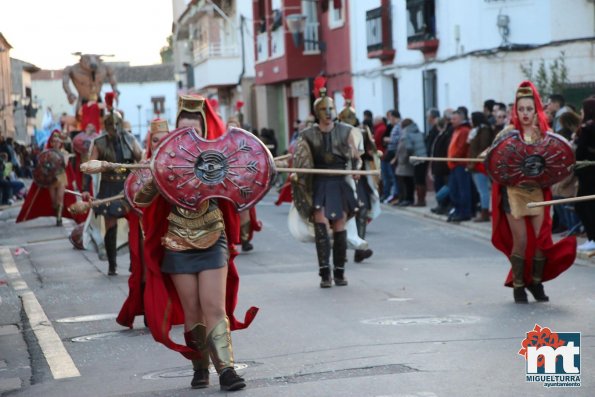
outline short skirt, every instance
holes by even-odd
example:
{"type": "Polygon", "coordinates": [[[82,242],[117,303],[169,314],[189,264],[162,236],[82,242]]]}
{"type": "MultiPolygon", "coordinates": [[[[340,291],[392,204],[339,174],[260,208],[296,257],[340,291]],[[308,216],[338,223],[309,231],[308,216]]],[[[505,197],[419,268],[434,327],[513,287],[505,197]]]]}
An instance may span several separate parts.
{"type": "Polygon", "coordinates": [[[161,266],[161,272],[171,274],[189,274],[198,273],[205,270],[216,269],[221,268],[227,265],[229,258],[229,252],[225,233],[221,233],[221,236],[213,246],[205,249],[197,249],[181,251],[174,251],[166,249],[161,266]]]}
{"type": "Polygon", "coordinates": [[[336,220],[342,218],[344,212],[349,217],[353,216],[356,210],[357,206],[355,195],[353,190],[345,180],[345,176],[318,176],[314,178],[314,190],[313,205],[315,210],[324,208],[325,217],[330,220],[336,220]]]}
{"type": "MultiPolygon", "coordinates": [[[[93,209],[95,215],[100,215],[118,218],[124,217],[131,208],[125,199],[119,199],[106,204],[99,205],[93,209]]],[[[111,181],[101,181],[99,192],[96,196],[96,198],[100,199],[112,197],[123,193],[124,185],[124,181],[109,182],[111,181]]]]}

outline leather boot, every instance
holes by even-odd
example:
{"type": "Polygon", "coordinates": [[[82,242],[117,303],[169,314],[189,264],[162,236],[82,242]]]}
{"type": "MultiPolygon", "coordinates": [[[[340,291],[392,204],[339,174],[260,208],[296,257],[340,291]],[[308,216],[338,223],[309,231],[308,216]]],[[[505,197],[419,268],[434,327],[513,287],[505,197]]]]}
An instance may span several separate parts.
{"type": "Polygon", "coordinates": [[[219,375],[220,388],[224,391],[234,391],[246,387],[245,380],[236,373],[234,367],[234,360],[229,321],[226,316],[212,329],[207,338],[208,346],[212,362],[219,375]]]}
{"type": "Polygon", "coordinates": [[[114,226],[106,231],[104,239],[104,243],[106,251],[108,261],[109,265],[108,271],[108,275],[111,276],[117,275],[117,265],[116,261],[117,251],[117,226],[114,226]]]}
{"type": "Polygon", "coordinates": [[[56,226],[58,227],[62,226],[63,222],[62,221],[62,211],[63,207],[61,204],[56,207],[55,206],[56,216],[56,226]]]}
{"type": "Polygon", "coordinates": [[[345,265],[346,261],[347,239],[347,233],[345,230],[338,232],[334,232],[333,253],[333,273],[335,285],[340,286],[344,286],[348,285],[348,281],[344,276],[345,265]]]}
{"type": "Polygon", "coordinates": [[[543,273],[546,262],[546,258],[540,257],[534,257],[532,265],[532,283],[526,287],[532,294],[536,301],[541,302],[549,302],[549,296],[545,295],[544,288],[542,283],[543,273]]]}
{"type": "Polygon", "coordinates": [[[209,383],[209,349],[206,342],[206,328],[204,324],[197,323],[188,331],[184,333],[184,336],[187,346],[201,353],[201,359],[197,360],[192,360],[192,362],[194,373],[191,383],[191,388],[195,389],[208,387],[209,383]]]}
{"type": "Polygon", "coordinates": [[[425,207],[426,205],[426,199],[425,201],[426,195],[426,191],[427,189],[425,185],[416,185],[417,202],[412,206],[417,207],[425,207]]]}
{"type": "Polygon", "coordinates": [[[524,274],[524,258],[518,255],[514,254],[510,256],[511,268],[512,266],[513,281],[513,295],[515,303],[528,303],[527,297],[525,289],[524,274]]]}
{"type": "MultiPolygon", "coordinates": [[[[362,206],[358,212],[356,216],[356,224],[359,238],[365,239],[368,220],[368,209],[362,206]]],[[[359,263],[368,258],[372,256],[373,252],[371,249],[366,249],[364,250],[355,250],[354,258],[354,262],[359,263]]]]}
{"type": "Polygon", "coordinates": [[[487,209],[481,209],[480,215],[479,213],[478,216],[473,219],[473,222],[489,222],[490,220],[489,210],[487,209]]]}
{"type": "Polygon", "coordinates": [[[314,223],[315,237],[315,241],[319,267],[319,276],[321,277],[320,288],[329,288],[332,286],[330,272],[330,240],[328,234],[326,225],[323,223],[314,223]]]}
{"type": "Polygon", "coordinates": [[[240,230],[240,236],[242,248],[242,251],[247,252],[252,250],[253,246],[250,242],[250,236],[251,226],[249,222],[246,223],[241,225],[240,230]]]}

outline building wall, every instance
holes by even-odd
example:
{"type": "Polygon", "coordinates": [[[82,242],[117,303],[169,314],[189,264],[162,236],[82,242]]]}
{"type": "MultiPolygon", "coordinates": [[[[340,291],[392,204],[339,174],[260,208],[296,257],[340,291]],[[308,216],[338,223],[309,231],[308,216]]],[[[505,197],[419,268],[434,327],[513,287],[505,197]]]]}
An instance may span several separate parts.
{"type": "MultiPolygon", "coordinates": [[[[69,104],[65,93],[62,87],[62,80],[61,79],[52,79],[42,80],[34,79],[31,83],[34,94],[37,98],[38,103],[40,107],[37,113],[36,122],[37,129],[41,127],[43,115],[48,108],[50,108],[52,112],[55,122],[59,119],[61,114],[65,113],[70,115],[74,115],[74,105],[69,104]]],[[[71,88],[75,93],[76,91],[71,82],[71,88]]]]}
{"type": "Polygon", "coordinates": [[[336,27],[330,26],[330,12],[331,2],[329,2],[329,11],[320,14],[320,28],[322,41],[328,46],[323,56],[323,69],[328,77],[329,76],[327,83],[327,92],[334,94],[340,94],[345,86],[352,85],[351,72],[350,46],[351,46],[349,27],[350,26],[349,19],[350,15],[349,10],[349,2],[344,0],[343,5],[343,24],[336,27]]]}
{"type": "Polygon", "coordinates": [[[12,104],[11,95],[12,91],[11,78],[11,65],[9,52],[11,47],[8,43],[4,41],[3,36],[0,35],[0,135],[7,137],[14,137],[15,132],[13,115],[12,110],[12,104]]]}
{"type": "MultiPolygon", "coordinates": [[[[177,109],[177,90],[175,81],[156,81],[158,82],[136,83],[119,83],[118,88],[120,92],[120,97],[117,106],[124,113],[124,117],[131,125],[132,133],[138,137],[141,142],[144,140],[149,127],[150,121],[156,117],[153,111],[153,104],[151,101],[151,97],[165,96],[164,106],[165,112],[158,117],[168,120],[170,130],[175,129],[175,121],[177,109]],[[141,105],[139,112],[138,105],[141,105]]],[[[102,91],[104,93],[111,90],[110,84],[104,84],[102,91]]]]}

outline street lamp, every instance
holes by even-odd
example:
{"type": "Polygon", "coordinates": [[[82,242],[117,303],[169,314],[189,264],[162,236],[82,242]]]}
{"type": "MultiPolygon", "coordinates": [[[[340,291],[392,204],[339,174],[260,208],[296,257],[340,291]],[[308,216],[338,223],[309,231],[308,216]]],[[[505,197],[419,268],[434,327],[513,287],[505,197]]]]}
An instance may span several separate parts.
{"type": "Polygon", "coordinates": [[[141,122],[141,111],[142,105],[140,104],[137,105],[138,113],[138,123],[139,133],[138,131],[139,137],[142,136],[142,130],[141,132],[142,127],[141,122]]]}
{"type": "Polygon", "coordinates": [[[292,34],[293,42],[296,47],[300,47],[302,43],[312,43],[313,45],[317,45],[320,49],[320,51],[326,51],[326,44],[323,42],[315,40],[307,39],[303,38],[306,25],[307,16],[303,14],[291,14],[286,16],[286,22],[288,31],[292,34]]]}

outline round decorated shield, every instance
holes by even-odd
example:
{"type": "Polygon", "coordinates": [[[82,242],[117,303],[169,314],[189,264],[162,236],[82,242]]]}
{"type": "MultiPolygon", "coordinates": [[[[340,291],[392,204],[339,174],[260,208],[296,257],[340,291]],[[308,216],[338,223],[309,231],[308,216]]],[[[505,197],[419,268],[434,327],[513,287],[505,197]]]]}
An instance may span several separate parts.
{"type": "Polygon", "coordinates": [[[486,159],[486,165],[487,171],[491,178],[500,184],[507,186],[537,185],[543,188],[548,187],[564,179],[571,174],[575,161],[574,153],[569,143],[560,135],[548,132],[540,142],[530,144],[523,141],[520,133],[514,130],[497,139],[492,145],[486,159]]]}
{"type": "Polygon", "coordinates": [[[200,137],[193,128],[185,127],[176,130],[167,135],[153,154],[150,165],[154,181],[161,194],[170,202],[181,207],[192,210],[197,210],[202,202],[211,198],[221,198],[230,200],[239,211],[254,206],[269,190],[276,172],[272,155],[263,143],[252,134],[239,128],[231,128],[218,139],[210,141],[200,137]]]}
{"type": "Polygon", "coordinates": [[[72,143],[74,151],[80,154],[84,155],[88,154],[91,144],[95,138],[99,136],[97,133],[90,135],[83,131],[79,133],[73,138],[72,143]]]}
{"type": "Polygon", "coordinates": [[[69,239],[71,243],[76,249],[83,250],[84,248],[83,241],[84,223],[81,223],[74,227],[69,237],[69,239]]]}
{"type": "Polygon", "coordinates": [[[137,214],[142,215],[142,211],[134,205],[134,198],[136,194],[141,189],[144,184],[152,179],[152,175],[150,169],[145,168],[141,168],[132,170],[125,181],[124,186],[124,193],[127,200],[133,209],[137,214]]]}
{"type": "Polygon", "coordinates": [[[33,179],[35,183],[41,187],[47,188],[53,184],[57,179],[58,175],[65,171],[65,163],[63,155],[58,151],[54,149],[46,149],[38,155],[38,163],[33,172],[33,179]]]}
{"type": "MultiPolygon", "coordinates": [[[[306,220],[310,219],[313,213],[313,174],[297,173],[290,177],[292,191],[293,201],[296,208],[301,217],[306,220]]],[[[314,168],[314,162],[310,147],[305,139],[300,138],[296,142],[294,152],[292,158],[292,166],[295,168],[314,168]]]]}

